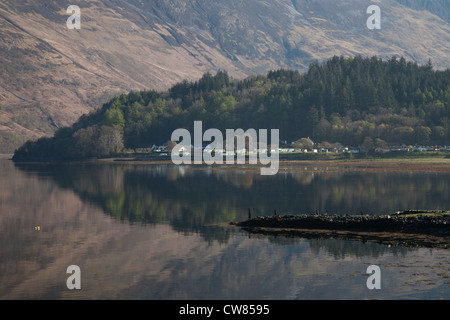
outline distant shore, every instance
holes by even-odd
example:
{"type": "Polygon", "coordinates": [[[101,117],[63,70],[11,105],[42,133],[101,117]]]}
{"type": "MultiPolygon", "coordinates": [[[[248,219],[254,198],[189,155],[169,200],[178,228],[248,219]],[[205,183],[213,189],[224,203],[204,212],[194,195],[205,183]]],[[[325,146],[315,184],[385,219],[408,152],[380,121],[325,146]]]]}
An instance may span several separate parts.
{"type": "MultiPolygon", "coordinates": [[[[344,171],[349,170],[353,171],[414,172],[450,172],[450,157],[441,156],[421,157],[374,158],[367,157],[351,158],[329,158],[319,157],[311,159],[305,159],[297,157],[284,157],[280,156],[279,165],[279,172],[287,172],[300,171],[304,172],[331,171],[344,171]]],[[[170,156],[154,156],[150,157],[146,156],[137,156],[135,157],[100,159],[101,162],[111,162],[133,164],[172,164],[170,156]]],[[[192,168],[213,170],[216,169],[241,170],[249,171],[258,170],[259,165],[250,165],[247,160],[245,164],[220,165],[216,164],[212,165],[203,164],[197,165],[194,164],[188,165],[192,168]]]]}
{"type": "MultiPolygon", "coordinates": [[[[333,155],[311,154],[307,156],[300,154],[280,154],[279,161],[279,172],[306,171],[340,171],[347,170],[356,171],[413,172],[450,172],[450,153],[446,152],[424,153],[414,153],[404,153],[393,156],[370,156],[366,157],[361,155],[353,157],[333,155]]],[[[60,160],[58,159],[45,159],[37,158],[16,160],[15,163],[113,163],[136,164],[173,164],[170,155],[131,154],[105,158],[71,159],[60,160]]],[[[216,164],[212,165],[202,164],[198,165],[194,164],[188,165],[194,169],[206,169],[210,170],[217,169],[242,170],[249,171],[258,170],[260,165],[250,165],[247,160],[245,164],[233,164],[229,165],[225,164],[216,164]]],[[[12,155],[0,155],[0,158],[10,159],[12,155]]]]}
{"type": "Polygon", "coordinates": [[[309,214],[282,216],[268,216],[252,218],[245,221],[231,223],[231,225],[238,226],[251,233],[281,236],[298,236],[308,238],[334,238],[355,239],[365,241],[372,241],[394,245],[421,246],[429,247],[450,248],[450,212],[414,211],[379,216],[369,215],[343,215],[309,214]]]}

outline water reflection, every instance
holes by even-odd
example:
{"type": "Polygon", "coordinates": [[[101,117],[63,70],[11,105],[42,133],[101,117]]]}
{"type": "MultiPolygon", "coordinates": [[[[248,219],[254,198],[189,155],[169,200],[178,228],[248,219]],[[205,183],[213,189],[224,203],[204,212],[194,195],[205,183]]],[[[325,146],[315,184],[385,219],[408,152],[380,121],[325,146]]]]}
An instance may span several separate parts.
{"type": "Polygon", "coordinates": [[[318,207],[323,211],[350,212],[356,201],[378,213],[422,206],[422,195],[428,209],[433,202],[438,206],[448,207],[446,176],[430,174],[357,174],[353,172],[287,172],[275,177],[264,178],[251,171],[197,169],[164,165],[87,164],[72,165],[15,165],[7,161],[0,162],[0,298],[66,299],[345,299],[410,297],[415,298],[449,298],[449,253],[445,250],[411,249],[400,247],[387,247],[378,244],[325,239],[310,240],[279,237],[252,236],[226,225],[230,221],[246,219],[248,206],[263,214],[272,214],[274,207],[280,212],[309,212],[318,207]],[[369,264],[379,264],[383,270],[383,291],[370,293],[365,286],[365,270],[369,264]],[[78,264],[82,271],[82,291],[68,291],[65,286],[67,265],[78,264]],[[357,189],[376,184],[370,192],[357,189]],[[412,279],[418,279],[417,285],[411,284],[412,279]]]}
{"type": "Polygon", "coordinates": [[[245,219],[249,207],[257,215],[273,214],[274,209],[283,214],[313,213],[317,210],[331,214],[357,214],[363,212],[373,214],[387,214],[398,210],[415,209],[435,209],[444,210],[450,208],[448,173],[417,173],[349,172],[331,171],[313,172],[301,170],[280,173],[276,176],[261,176],[258,171],[241,171],[230,168],[216,169],[167,165],[151,165],[84,164],[80,165],[17,165],[24,172],[38,172],[55,180],[59,186],[73,190],[85,200],[101,206],[106,213],[119,220],[135,223],[156,223],[169,220],[176,228],[195,230],[201,226],[240,219],[245,219]]]}

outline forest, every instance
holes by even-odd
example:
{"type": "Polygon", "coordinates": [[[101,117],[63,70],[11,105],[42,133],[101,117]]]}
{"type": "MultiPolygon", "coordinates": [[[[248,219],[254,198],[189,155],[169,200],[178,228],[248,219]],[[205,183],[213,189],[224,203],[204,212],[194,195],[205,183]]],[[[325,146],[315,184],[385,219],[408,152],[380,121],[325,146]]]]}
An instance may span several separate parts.
{"type": "Polygon", "coordinates": [[[285,69],[273,70],[264,75],[256,75],[241,79],[234,79],[225,71],[219,71],[214,74],[206,73],[196,81],[181,81],[162,93],[152,90],[125,93],[115,97],[96,110],[82,116],[72,126],[61,128],[53,136],[27,142],[15,152],[13,160],[42,159],[66,159],[96,157],[106,157],[166,143],[170,140],[172,132],[179,127],[193,130],[193,121],[202,120],[204,128],[217,128],[223,132],[227,129],[279,129],[281,146],[309,137],[315,142],[323,145],[334,144],[356,147],[363,146],[371,148],[393,145],[444,145],[450,143],[450,70],[434,70],[431,59],[426,65],[408,62],[403,58],[393,57],[385,61],[377,57],[335,57],[323,63],[313,62],[306,73],[285,69]]]}

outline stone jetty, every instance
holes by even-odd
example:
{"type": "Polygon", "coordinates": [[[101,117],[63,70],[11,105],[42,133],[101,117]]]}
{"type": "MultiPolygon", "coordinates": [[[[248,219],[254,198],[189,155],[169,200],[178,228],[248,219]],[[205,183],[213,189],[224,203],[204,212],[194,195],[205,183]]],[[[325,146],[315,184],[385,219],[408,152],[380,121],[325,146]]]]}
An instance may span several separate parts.
{"type": "Polygon", "coordinates": [[[283,215],[255,217],[244,221],[232,223],[232,224],[252,233],[279,235],[317,237],[324,237],[357,238],[363,240],[386,240],[395,243],[430,243],[429,246],[436,247],[450,248],[450,212],[438,211],[427,211],[411,210],[409,211],[398,212],[388,215],[338,215],[318,214],[283,215]]]}

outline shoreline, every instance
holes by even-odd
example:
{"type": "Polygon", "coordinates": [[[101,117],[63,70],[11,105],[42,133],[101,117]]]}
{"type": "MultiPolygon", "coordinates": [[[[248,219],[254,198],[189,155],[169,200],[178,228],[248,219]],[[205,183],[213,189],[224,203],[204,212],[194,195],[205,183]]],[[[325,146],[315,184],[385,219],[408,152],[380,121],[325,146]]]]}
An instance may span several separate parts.
{"type": "MultiPolygon", "coordinates": [[[[450,158],[439,158],[431,157],[429,158],[419,158],[373,159],[371,158],[367,159],[363,158],[359,159],[318,159],[314,160],[294,159],[280,159],[278,173],[289,172],[324,172],[343,171],[406,172],[450,172],[450,158]]],[[[217,164],[209,165],[204,163],[200,164],[182,164],[197,170],[229,170],[252,171],[259,170],[262,166],[261,164],[253,165],[247,162],[244,164],[217,164]]],[[[151,159],[147,158],[112,158],[93,160],[102,163],[143,164],[173,164],[170,158],[163,158],[155,157],[151,159]]]]}
{"type": "Polygon", "coordinates": [[[230,225],[236,226],[252,234],[294,237],[301,237],[309,239],[326,238],[334,238],[375,242],[390,245],[400,245],[412,247],[426,247],[450,249],[450,212],[416,211],[410,212],[406,212],[380,216],[366,215],[345,215],[307,214],[283,216],[266,216],[251,218],[245,221],[231,222],[230,225]]]}
{"type": "MultiPolygon", "coordinates": [[[[279,166],[278,173],[297,172],[341,172],[348,171],[381,172],[421,172],[444,173],[450,173],[450,158],[442,158],[431,157],[427,158],[400,158],[390,159],[386,158],[380,159],[369,158],[353,159],[319,159],[313,160],[291,159],[287,160],[283,159],[279,160],[279,166]]],[[[6,157],[2,158],[13,161],[16,164],[103,164],[150,165],[159,164],[164,164],[178,166],[171,161],[170,157],[116,157],[106,158],[62,160],[46,159],[35,159],[27,161],[15,161],[6,157]]],[[[223,170],[254,171],[258,170],[263,166],[260,164],[254,165],[247,162],[244,164],[217,164],[209,165],[204,163],[200,164],[183,164],[179,166],[186,166],[194,170],[223,170]]]]}

